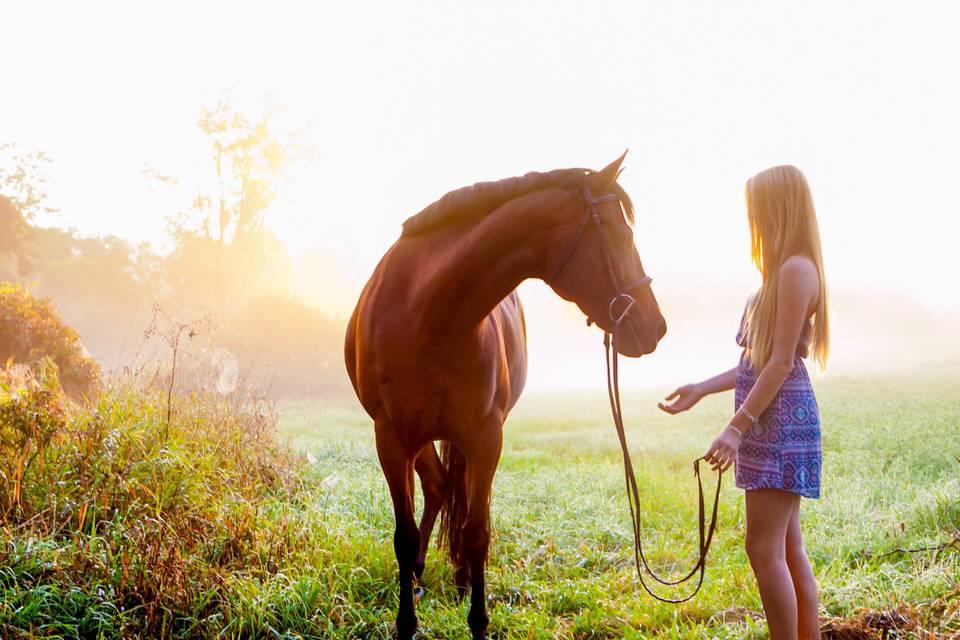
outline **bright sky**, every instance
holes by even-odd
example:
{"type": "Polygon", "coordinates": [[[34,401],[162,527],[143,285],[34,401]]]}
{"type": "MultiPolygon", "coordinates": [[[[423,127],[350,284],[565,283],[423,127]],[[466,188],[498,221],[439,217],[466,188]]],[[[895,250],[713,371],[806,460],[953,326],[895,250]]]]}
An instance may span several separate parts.
{"type": "MultiPolygon", "coordinates": [[[[941,314],[960,310],[955,254],[960,222],[956,188],[960,163],[960,87],[954,79],[960,48],[955,32],[960,5],[944,2],[578,2],[551,0],[538,2],[430,3],[170,2],[147,9],[136,3],[15,3],[5,8],[0,140],[47,151],[54,159],[49,187],[52,203],[64,211],[57,223],[163,245],[164,218],[179,202],[154,191],[140,173],[145,162],[190,184],[209,160],[195,124],[202,106],[225,94],[241,105],[258,105],[266,94],[288,107],[280,123],[303,131],[318,153],[292,175],[274,221],[294,253],[319,252],[335,269],[304,283],[304,295],[325,298],[337,313],[347,313],[376,260],[398,235],[400,221],[451,189],[480,180],[569,166],[600,167],[630,147],[622,181],[638,209],[638,246],[672,330],[648,364],[638,365],[637,379],[669,373],[670,383],[707,374],[737,352],[731,341],[743,300],[757,282],[749,260],[742,185],[749,176],[773,164],[796,163],[811,182],[820,219],[827,271],[839,306],[845,293],[895,293],[941,314]]],[[[531,336],[532,386],[575,386],[599,373],[598,336],[581,327],[578,313],[538,283],[523,286],[531,336]]],[[[838,357],[843,354],[843,318],[838,318],[838,357]]]]}

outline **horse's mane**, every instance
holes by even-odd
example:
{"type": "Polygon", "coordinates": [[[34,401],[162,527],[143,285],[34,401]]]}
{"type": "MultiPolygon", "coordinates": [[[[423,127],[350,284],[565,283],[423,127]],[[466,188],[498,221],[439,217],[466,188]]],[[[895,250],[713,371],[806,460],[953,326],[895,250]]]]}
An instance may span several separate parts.
{"type": "MultiPolygon", "coordinates": [[[[411,236],[435,229],[455,221],[485,216],[508,201],[535,191],[557,186],[569,188],[582,186],[584,175],[593,171],[580,168],[569,168],[545,172],[530,172],[518,177],[513,177],[495,181],[481,182],[449,192],[404,222],[402,235],[411,236]]],[[[614,183],[613,189],[621,199],[628,220],[633,223],[633,209],[630,199],[619,184],[614,183]]]]}

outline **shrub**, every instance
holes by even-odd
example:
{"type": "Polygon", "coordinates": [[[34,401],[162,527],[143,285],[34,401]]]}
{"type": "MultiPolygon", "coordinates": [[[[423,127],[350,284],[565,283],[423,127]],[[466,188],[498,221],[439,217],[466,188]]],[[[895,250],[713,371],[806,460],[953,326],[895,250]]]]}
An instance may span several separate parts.
{"type": "Polygon", "coordinates": [[[43,465],[45,451],[55,436],[63,431],[65,424],[65,412],[58,396],[59,386],[56,381],[55,369],[49,360],[45,359],[40,382],[26,381],[26,383],[16,380],[5,371],[0,374],[0,516],[6,521],[15,521],[24,513],[23,502],[23,489],[30,486],[30,471],[37,461],[43,465]]]}
{"type": "Polygon", "coordinates": [[[343,371],[342,345],[345,323],[332,319],[296,297],[284,295],[264,295],[254,299],[237,311],[224,315],[217,337],[217,342],[237,355],[241,369],[254,385],[285,396],[303,396],[345,391],[348,387],[343,371]]]}
{"type": "Polygon", "coordinates": [[[47,358],[56,365],[60,383],[67,394],[74,398],[95,396],[100,384],[101,373],[99,365],[91,358],[85,354],[78,333],[63,323],[59,314],[49,299],[35,297],[18,284],[0,282],[0,365],[10,362],[27,365],[35,369],[47,358]]]}
{"type": "Polygon", "coordinates": [[[132,382],[104,388],[95,406],[67,403],[51,380],[16,381],[10,373],[0,371],[0,419],[4,424],[1,455],[6,461],[0,497],[8,507],[0,515],[5,542],[0,548],[0,637],[17,637],[64,636],[77,637],[197,637],[228,596],[232,574],[267,575],[280,564],[292,541],[266,525],[262,514],[274,505],[295,503],[305,485],[300,473],[301,460],[276,440],[273,407],[240,390],[228,398],[199,392],[168,397],[166,388],[132,382]],[[15,485],[9,481],[17,460],[33,459],[15,485]]]}

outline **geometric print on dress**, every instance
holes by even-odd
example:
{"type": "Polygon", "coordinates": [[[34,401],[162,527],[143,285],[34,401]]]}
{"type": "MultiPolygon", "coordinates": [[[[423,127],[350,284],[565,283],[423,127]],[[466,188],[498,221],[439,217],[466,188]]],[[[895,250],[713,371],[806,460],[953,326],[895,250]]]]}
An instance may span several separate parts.
{"type": "MultiPolygon", "coordinates": [[[[800,357],[799,352],[783,385],[766,409],[758,417],[757,423],[744,433],[737,457],[735,471],[736,485],[742,489],[777,488],[811,498],[819,498],[822,461],[822,449],[819,410],[805,365],[800,357]]],[[[755,376],[743,352],[738,364],[735,388],[735,410],[738,410],[755,383],[755,376]]],[[[738,344],[742,344],[742,330],[737,337],[738,344]]]]}

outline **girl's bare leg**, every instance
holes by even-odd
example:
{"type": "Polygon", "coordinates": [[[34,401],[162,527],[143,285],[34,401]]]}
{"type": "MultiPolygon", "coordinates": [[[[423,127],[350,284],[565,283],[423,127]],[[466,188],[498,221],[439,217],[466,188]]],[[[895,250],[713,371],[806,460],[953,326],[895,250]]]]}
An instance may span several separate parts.
{"type": "Polygon", "coordinates": [[[817,582],[803,544],[800,523],[800,501],[797,500],[795,508],[790,517],[786,538],[786,560],[792,579],[796,595],[798,616],[798,636],[800,640],[820,640],[818,609],[817,582]]]}
{"type": "Polygon", "coordinates": [[[798,620],[797,597],[791,573],[786,560],[786,538],[790,519],[797,507],[800,499],[798,495],[777,489],[746,490],[746,550],[757,580],[771,640],[793,640],[797,638],[798,620]]]}

